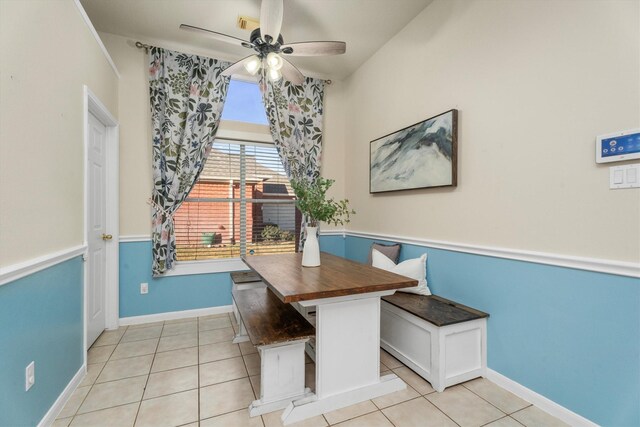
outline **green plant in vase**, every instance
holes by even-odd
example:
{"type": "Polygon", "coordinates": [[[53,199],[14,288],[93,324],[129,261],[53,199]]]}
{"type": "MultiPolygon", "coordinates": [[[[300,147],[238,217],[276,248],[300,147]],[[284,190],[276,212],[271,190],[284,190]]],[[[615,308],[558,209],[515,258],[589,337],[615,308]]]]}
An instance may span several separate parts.
{"type": "Polygon", "coordinates": [[[303,252],[302,265],[309,267],[320,266],[319,246],[317,238],[317,229],[319,222],[323,222],[335,225],[343,225],[350,222],[350,215],[355,214],[354,210],[349,208],[349,203],[348,199],[339,200],[337,201],[333,198],[327,198],[326,193],[336,180],[319,177],[313,181],[292,179],[291,184],[297,199],[295,203],[297,207],[304,216],[306,224],[306,238],[303,252]]]}

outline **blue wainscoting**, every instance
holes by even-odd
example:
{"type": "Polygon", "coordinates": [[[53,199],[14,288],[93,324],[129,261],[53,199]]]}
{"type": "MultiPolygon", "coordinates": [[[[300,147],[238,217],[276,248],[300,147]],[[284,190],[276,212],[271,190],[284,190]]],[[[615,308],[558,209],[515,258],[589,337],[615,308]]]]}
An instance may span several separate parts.
{"type": "MultiPolygon", "coordinates": [[[[120,243],[120,269],[119,273],[120,285],[120,318],[127,317],[229,305],[232,301],[231,296],[231,282],[229,273],[218,273],[194,275],[175,276],[160,278],[153,278],[151,271],[151,261],[152,253],[150,240],[140,242],[126,242],[120,243]],[[149,283],[149,293],[145,295],[140,294],[140,283],[149,283]]],[[[321,249],[339,256],[344,256],[344,240],[342,236],[322,236],[320,240],[321,249]]]]}
{"type": "Polygon", "coordinates": [[[83,338],[83,263],[81,257],[76,257],[0,287],[0,426],[33,426],[38,424],[84,363],[83,338]],[[36,384],[25,393],[25,368],[31,361],[35,361],[36,384]]]}
{"type": "MultiPolygon", "coordinates": [[[[429,253],[427,277],[432,292],[490,313],[488,325],[488,367],[586,418],[603,425],[640,426],[640,284],[638,279],[539,264],[402,244],[401,260],[419,256],[423,252],[429,253]]],[[[120,317],[125,317],[227,305],[231,304],[229,273],[182,276],[153,279],[151,275],[151,242],[132,242],[120,244],[120,317]],[[149,282],[149,295],[141,295],[138,288],[141,282],[149,282]]],[[[320,238],[321,250],[362,262],[366,260],[370,244],[375,240],[351,236],[325,235],[320,238]]]]}
{"type": "MultiPolygon", "coordinates": [[[[488,367],[596,423],[609,426],[640,426],[640,279],[430,248],[416,245],[402,244],[401,260],[413,258],[428,252],[427,277],[430,289],[434,293],[490,313],[488,324],[488,367]]],[[[372,240],[348,235],[345,242],[345,257],[365,263],[372,240]]]]}
{"type": "Polygon", "coordinates": [[[319,242],[321,251],[327,252],[340,257],[345,257],[345,238],[341,235],[324,235],[320,237],[319,242]]]}
{"type": "Polygon", "coordinates": [[[231,282],[229,273],[217,273],[153,278],[151,271],[152,249],[150,240],[140,242],[132,242],[120,243],[119,299],[120,303],[120,318],[126,317],[223,306],[231,304],[231,282]],[[149,283],[149,293],[144,295],[140,294],[140,283],[149,283]]]}

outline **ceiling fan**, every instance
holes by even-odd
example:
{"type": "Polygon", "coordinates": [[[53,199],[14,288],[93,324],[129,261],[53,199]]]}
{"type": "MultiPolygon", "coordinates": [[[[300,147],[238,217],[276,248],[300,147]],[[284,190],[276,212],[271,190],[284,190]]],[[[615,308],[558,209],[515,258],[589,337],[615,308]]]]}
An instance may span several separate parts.
{"type": "Polygon", "coordinates": [[[242,59],[229,66],[222,74],[228,76],[246,70],[249,74],[254,75],[263,67],[272,81],[278,81],[283,77],[287,80],[297,85],[302,85],[305,76],[283,56],[322,56],[343,54],[346,50],[346,43],[341,41],[313,41],[284,44],[283,38],[280,33],[283,17],[283,0],[262,0],[260,15],[260,27],[252,31],[249,41],[214,31],[185,24],[180,25],[181,29],[195,32],[206,35],[217,40],[254,50],[256,53],[242,59]]]}

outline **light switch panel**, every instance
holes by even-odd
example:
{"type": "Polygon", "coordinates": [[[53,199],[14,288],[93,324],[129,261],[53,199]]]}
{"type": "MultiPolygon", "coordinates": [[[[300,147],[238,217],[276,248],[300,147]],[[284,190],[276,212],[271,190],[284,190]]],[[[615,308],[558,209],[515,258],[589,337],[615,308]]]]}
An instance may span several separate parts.
{"type": "Polygon", "coordinates": [[[623,184],[624,180],[624,171],[620,169],[617,169],[613,171],[613,184],[623,184]]]}
{"type": "Polygon", "coordinates": [[[610,189],[617,189],[640,188],[640,163],[620,166],[610,167],[610,189]]]}

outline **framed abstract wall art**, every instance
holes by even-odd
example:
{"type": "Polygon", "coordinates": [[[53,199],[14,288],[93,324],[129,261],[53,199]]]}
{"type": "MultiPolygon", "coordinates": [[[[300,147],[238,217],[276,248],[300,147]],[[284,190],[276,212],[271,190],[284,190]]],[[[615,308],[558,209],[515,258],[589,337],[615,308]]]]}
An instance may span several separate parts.
{"type": "Polygon", "coordinates": [[[415,189],[452,186],[457,186],[457,110],[453,109],[372,141],[370,145],[370,193],[377,193],[415,189]]]}

